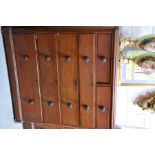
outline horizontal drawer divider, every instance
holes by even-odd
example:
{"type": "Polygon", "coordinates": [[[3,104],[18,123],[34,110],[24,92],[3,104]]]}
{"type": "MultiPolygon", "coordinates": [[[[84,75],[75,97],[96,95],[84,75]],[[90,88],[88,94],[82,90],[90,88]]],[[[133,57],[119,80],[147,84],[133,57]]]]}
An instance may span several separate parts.
{"type": "Polygon", "coordinates": [[[112,84],[99,83],[96,83],[96,86],[104,87],[105,86],[112,86],[112,84]]]}

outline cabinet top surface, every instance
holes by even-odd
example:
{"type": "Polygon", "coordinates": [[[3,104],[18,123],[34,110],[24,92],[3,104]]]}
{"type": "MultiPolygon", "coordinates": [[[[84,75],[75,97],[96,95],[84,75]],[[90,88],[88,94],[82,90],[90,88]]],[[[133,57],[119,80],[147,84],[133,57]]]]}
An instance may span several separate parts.
{"type": "Polygon", "coordinates": [[[86,33],[91,32],[103,32],[101,31],[111,32],[118,28],[115,26],[2,26],[2,32],[3,34],[8,33],[34,33],[38,32],[42,33],[55,32],[82,32],[86,33]]]}

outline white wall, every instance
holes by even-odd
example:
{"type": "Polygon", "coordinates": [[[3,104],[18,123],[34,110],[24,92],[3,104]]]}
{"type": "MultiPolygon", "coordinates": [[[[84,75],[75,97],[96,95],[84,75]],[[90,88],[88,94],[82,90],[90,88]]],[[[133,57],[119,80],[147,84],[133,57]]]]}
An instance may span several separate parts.
{"type": "MultiPolygon", "coordinates": [[[[135,128],[155,128],[155,114],[153,114],[147,111],[143,111],[142,109],[135,105],[133,103],[134,98],[139,95],[145,93],[145,92],[155,90],[155,86],[153,87],[143,86],[138,87],[134,86],[118,86],[117,89],[117,94],[116,113],[116,124],[121,126],[135,128]]],[[[126,26],[124,27],[120,27],[120,31],[123,35],[128,37],[135,38],[140,37],[147,34],[151,34],[155,33],[155,27],[139,27],[126,26]]]]}
{"type": "MultiPolygon", "coordinates": [[[[14,128],[22,128],[22,125],[19,123],[14,123],[13,118],[12,105],[11,101],[11,97],[9,83],[7,71],[6,61],[5,56],[4,48],[2,38],[1,31],[0,29],[0,128],[6,129],[9,128],[13,129],[14,128]]],[[[0,28],[1,29],[1,26],[0,28]]]]}

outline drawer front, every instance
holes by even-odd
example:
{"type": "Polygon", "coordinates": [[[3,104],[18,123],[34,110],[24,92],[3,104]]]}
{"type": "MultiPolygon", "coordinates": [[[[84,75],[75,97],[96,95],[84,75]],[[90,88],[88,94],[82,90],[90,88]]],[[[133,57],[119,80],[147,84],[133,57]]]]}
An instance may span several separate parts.
{"type": "Polygon", "coordinates": [[[79,125],[79,113],[78,86],[78,67],[77,63],[78,57],[78,45],[77,34],[73,33],[72,34],[68,33],[66,34],[60,33],[58,37],[58,44],[59,58],[59,62],[60,82],[60,93],[62,112],[62,120],[63,124],[74,125],[79,125]]]}
{"type": "Polygon", "coordinates": [[[110,83],[111,73],[111,61],[112,45],[112,34],[110,33],[98,33],[97,38],[97,46],[96,63],[96,82],[99,83],[110,83]]]}
{"type": "Polygon", "coordinates": [[[111,113],[111,87],[97,87],[97,98],[96,105],[97,103],[96,108],[96,128],[101,128],[106,129],[110,128],[110,121],[111,117],[110,119],[111,113]]]}
{"type": "Polygon", "coordinates": [[[94,120],[94,112],[95,102],[94,98],[95,92],[94,72],[95,46],[95,34],[79,34],[79,64],[80,82],[80,124],[82,128],[93,128],[95,127],[94,120]]]}
{"type": "Polygon", "coordinates": [[[60,122],[60,113],[59,106],[60,108],[59,102],[58,89],[58,85],[57,66],[57,47],[56,49],[57,43],[57,38],[56,34],[38,34],[38,55],[39,59],[40,77],[40,83],[42,98],[43,114],[43,118],[45,123],[54,123],[59,124],[60,122]]]}
{"type": "Polygon", "coordinates": [[[22,108],[23,120],[26,121],[31,121],[42,122],[41,107],[40,97],[39,90],[39,86],[37,64],[37,52],[35,44],[35,36],[32,34],[15,34],[14,36],[13,34],[13,39],[17,64],[17,69],[19,81],[22,108]]]}

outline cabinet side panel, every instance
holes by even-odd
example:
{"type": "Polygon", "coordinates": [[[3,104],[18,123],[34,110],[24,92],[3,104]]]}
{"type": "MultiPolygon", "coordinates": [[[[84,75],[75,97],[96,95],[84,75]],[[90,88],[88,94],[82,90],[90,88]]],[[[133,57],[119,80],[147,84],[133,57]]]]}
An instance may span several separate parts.
{"type": "Polygon", "coordinates": [[[14,118],[15,121],[20,122],[22,119],[21,102],[20,100],[19,89],[17,74],[15,58],[15,55],[14,50],[12,46],[12,37],[11,32],[9,33],[10,32],[3,34],[3,38],[5,50],[7,63],[9,79],[11,92],[12,102],[13,106],[14,118]]]}

